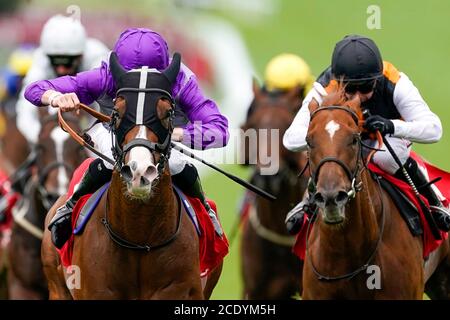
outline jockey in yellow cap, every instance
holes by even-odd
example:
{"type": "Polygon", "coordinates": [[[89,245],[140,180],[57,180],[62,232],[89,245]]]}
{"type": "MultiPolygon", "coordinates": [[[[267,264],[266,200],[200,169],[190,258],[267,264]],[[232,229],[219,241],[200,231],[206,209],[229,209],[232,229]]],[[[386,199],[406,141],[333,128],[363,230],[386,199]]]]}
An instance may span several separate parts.
{"type": "Polygon", "coordinates": [[[297,86],[301,87],[303,89],[301,93],[301,98],[303,98],[305,93],[309,92],[315,80],[307,63],[300,57],[296,55],[288,53],[283,53],[272,58],[266,66],[264,77],[265,89],[270,92],[279,91],[288,91],[297,86]]]}
{"type": "MultiPolygon", "coordinates": [[[[290,93],[297,90],[298,102],[298,106],[300,107],[305,96],[312,88],[315,78],[312,74],[309,65],[300,57],[294,54],[288,53],[282,53],[272,58],[267,65],[264,74],[264,81],[263,90],[268,93],[275,96],[290,93]]],[[[247,118],[248,120],[254,109],[254,103],[252,102],[247,113],[247,118]]]]}

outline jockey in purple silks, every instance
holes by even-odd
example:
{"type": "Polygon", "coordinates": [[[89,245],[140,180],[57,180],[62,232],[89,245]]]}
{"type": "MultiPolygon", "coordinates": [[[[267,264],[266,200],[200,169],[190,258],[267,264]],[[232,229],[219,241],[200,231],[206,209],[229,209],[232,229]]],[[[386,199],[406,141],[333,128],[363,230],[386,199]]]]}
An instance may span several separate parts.
{"type": "MultiPolygon", "coordinates": [[[[181,142],[189,147],[197,149],[218,148],[223,147],[228,143],[229,135],[227,118],[221,114],[215,102],[205,97],[199,87],[195,74],[182,63],[180,71],[172,88],[172,92],[176,102],[176,115],[172,140],[181,142]]],[[[25,98],[38,107],[49,105],[66,112],[78,109],[79,102],[87,104],[97,101],[103,113],[110,115],[114,106],[113,99],[117,91],[107,62],[102,62],[100,67],[72,76],[65,76],[50,80],[39,81],[31,84],[26,88],[25,98]]],[[[114,48],[120,63],[127,70],[134,69],[147,66],[161,71],[169,65],[169,57],[167,44],[160,34],[148,29],[139,28],[125,30],[120,36],[114,48]]],[[[63,206],[59,208],[49,225],[49,229],[52,234],[52,240],[56,247],[61,248],[70,236],[72,231],[71,220],[72,209],[81,196],[95,191],[102,185],[111,179],[112,165],[100,159],[96,159],[92,162],[74,193],[63,206]]],[[[199,198],[207,210],[219,235],[223,233],[215,213],[205,200],[197,170],[192,164],[188,162],[188,158],[176,150],[172,150],[169,162],[169,166],[173,182],[184,192],[189,196],[199,198]]],[[[88,132],[92,137],[98,150],[112,159],[112,144],[109,131],[103,124],[99,123],[92,127],[88,132]]]]}

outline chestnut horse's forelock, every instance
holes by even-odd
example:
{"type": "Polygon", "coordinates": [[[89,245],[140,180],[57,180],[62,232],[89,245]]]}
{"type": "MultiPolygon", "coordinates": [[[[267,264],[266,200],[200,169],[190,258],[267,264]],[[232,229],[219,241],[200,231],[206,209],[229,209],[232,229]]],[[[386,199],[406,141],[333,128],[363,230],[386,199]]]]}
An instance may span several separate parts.
{"type": "Polygon", "coordinates": [[[361,102],[358,95],[355,95],[348,99],[345,94],[345,85],[341,83],[331,86],[329,90],[331,90],[323,99],[323,103],[319,106],[318,102],[313,98],[308,106],[311,111],[311,118],[315,110],[323,108],[330,107],[339,106],[343,108],[347,108],[349,112],[353,114],[352,116],[356,122],[360,130],[362,130],[363,117],[363,113],[361,109],[361,102]]]}

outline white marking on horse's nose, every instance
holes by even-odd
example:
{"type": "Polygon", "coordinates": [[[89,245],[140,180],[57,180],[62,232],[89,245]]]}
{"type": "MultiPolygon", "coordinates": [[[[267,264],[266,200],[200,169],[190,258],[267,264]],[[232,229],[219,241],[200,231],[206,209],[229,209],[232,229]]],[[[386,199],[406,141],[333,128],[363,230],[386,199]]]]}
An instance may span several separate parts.
{"type": "MultiPolygon", "coordinates": [[[[64,149],[64,145],[65,141],[69,138],[69,134],[62,130],[59,126],[54,128],[51,132],[50,136],[54,142],[55,145],[56,161],[60,163],[64,163],[64,155],[63,157],[64,149]]],[[[59,195],[66,193],[69,181],[65,167],[59,165],[58,170],[58,176],[57,174],[58,186],[57,191],[59,195]]]]}
{"type": "Polygon", "coordinates": [[[328,132],[330,136],[331,141],[332,140],[335,133],[337,131],[340,129],[340,125],[333,120],[332,120],[330,121],[329,121],[325,127],[325,128],[328,132]]]}
{"type": "MultiPolygon", "coordinates": [[[[138,146],[131,149],[130,152],[129,159],[127,164],[130,168],[132,173],[132,177],[131,184],[133,188],[137,188],[142,187],[149,185],[156,179],[158,175],[156,166],[152,155],[149,149],[145,147],[138,146]]],[[[146,126],[140,126],[140,130],[136,138],[146,139],[146,126]]]]}

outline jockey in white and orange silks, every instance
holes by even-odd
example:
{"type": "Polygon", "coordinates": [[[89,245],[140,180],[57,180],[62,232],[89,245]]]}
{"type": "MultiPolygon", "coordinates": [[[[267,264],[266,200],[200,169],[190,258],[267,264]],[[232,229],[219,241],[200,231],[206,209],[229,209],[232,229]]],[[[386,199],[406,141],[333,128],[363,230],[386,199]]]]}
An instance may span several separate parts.
{"type": "MultiPolygon", "coordinates": [[[[307,150],[306,137],[310,120],[309,104],[313,98],[320,104],[327,93],[326,88],[334,82],[342,80],[345,86],[345,95],[349,99],[358,94],[362,104],[362,109],[370,112],[370,116],[366,119],[365,128],[370,132],[379,131],[385,136],[409,174],[416,186],[423,186],[428,182],[426,177],[419,168],[416,162],[410,156],[411,142],[426,143],[436,143],[442,136],[442,126],[439,117],[431,111],[419,92],[407,75],[399,71],[390,63],[382,60],[378,47],[372,40],[366,37],[355,35],[347,36],[336,44],[333,54],[331,66],[320,75],[314,84],[313,88],[304,99],[302,106],[283,138],[283,143],[286,148],[293,151],[307,150]]],[[[420,191],[429,201],[431,210],[438,226],[445,231],[450,231],[450,218],[448,210],[441,203],[439,191],[433,186],[428,186],[420,191]]],[[[403,180],[404,176],[391,154],[383,147],[384,152],[375,152],[373,159],[374,163],[387,172],[403,180]]],[[[296,233],[300,229],[303,219],[305,202],[300,202],[287,216],[286,222],[291,233],[296,233]]]]}
{"type": "MultiPolygon", "coordinates": [[[[182,65],[172,89],[172,93],[176,103],[175,115],[180,115],[175,118],[172,140],[181,142],[192,148],[202,149],[223,147],[228,143],[229,135],[227,118],[221,114],[218,107],[214,101],[205,97],[198,84],[195,74],[186,65],[182,65]]],[[[114,107],[113,99],[116,95],[116,89],[108,63],[103,61],[99,67],[88,71],[79,73],[75,76],[66,76],[51,80],[39,81],[28,86],[25,92],[25,97],[36,106],[49,105],[66,111],[77,110],[79,102],[87,104],[97,101],[103,113],[110,115],[114,107]]],[[[126,30],[122,33],[115,45],[114,50],[122,67],[128,70],[135,69],[145,66],[161,71],[169,65],[169,50],[166,42],[160,34],[148,29],[138,28],[126,30]]],[[[109,163],[105,163],[100,159],[96,159],[90,165],[77,190],[64,206],[59,209],[49,225],[54,243],[59,249],[66,242],[72,232],[71,221],[71,215],[73,207],[78,199],[83,195],[94,191],[111,179],[112,167],[109,163]]],[[[215,213],[210,207],[204,196],[197,170],[188,160],[188,158],[176,150],[172,150],[169,160],[169,166],[173,182],[184,192],[189,196],[199,198],[207,210],[219,235],[223,233],[215,213]]],[[[92,136],[98,150],[112,159],[112,143],[109,131],[100,123],[92,127],[88,133],[92,136]]]]}

